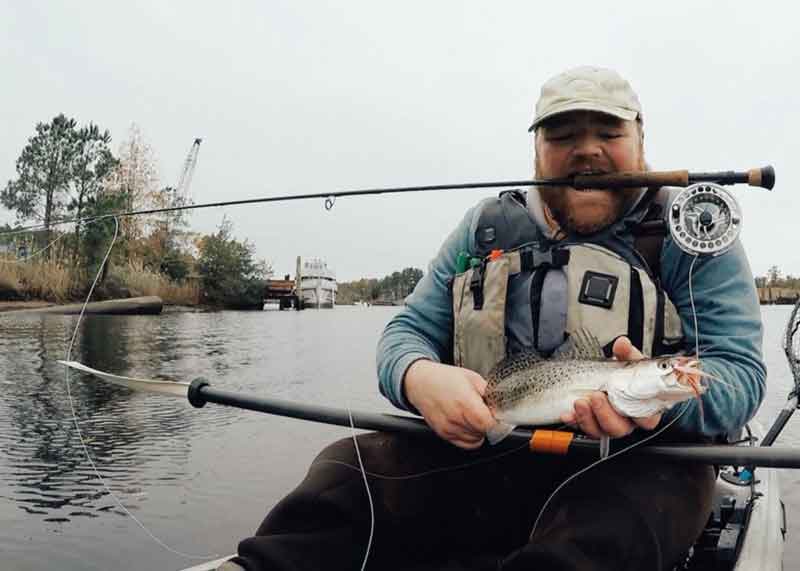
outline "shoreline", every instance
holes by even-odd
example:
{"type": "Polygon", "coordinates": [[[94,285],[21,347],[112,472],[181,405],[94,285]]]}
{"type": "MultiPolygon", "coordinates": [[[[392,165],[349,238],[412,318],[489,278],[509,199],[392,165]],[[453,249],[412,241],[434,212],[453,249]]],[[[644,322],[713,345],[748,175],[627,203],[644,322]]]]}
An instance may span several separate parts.
{"type": "MultiPolygon", "coordinates": [[[[21,311],[39,309],[60,307],[84,303],[80,300],[61,304],[39,300],[28,300],[26,301],[0,301],[0,314],[5,313],[11,313],[21,311]]],[[[216,311],[223,309],[205,305],[189,305],[184,303],[174,304],[169,304],[164,302],[162,313],[200,313],[216,311]]],[[[101,300],[104,301],[122,301],[135,298],[120,298],[112,300],[101,300]]]]}
{"type": "Polygon", "coordinates": [[[41,301],[0,301],[0,312],[9,312],[28,309],[37,309],[57,305],[51,302],[41,301]]]}

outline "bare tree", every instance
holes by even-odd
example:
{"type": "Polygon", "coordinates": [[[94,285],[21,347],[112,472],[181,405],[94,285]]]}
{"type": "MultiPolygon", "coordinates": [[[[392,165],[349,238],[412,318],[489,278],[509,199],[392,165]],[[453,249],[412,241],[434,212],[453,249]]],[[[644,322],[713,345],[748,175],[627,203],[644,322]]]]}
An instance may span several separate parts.
{"type": "MultiPolygon", "coordinates": [[[[106,187],[106,191],[120,195],[126,210],[136,210],[159,206],[161,202],[158,190],[158,174],[151,147],[145,142],[138,126],[134,122],[129,129],[128,138],[121,143],[118,154],[119,162],[115,169],[111,172],[106,187]]],[[[128,216],[120,220],[122,233],[128,240],[136,240],[142,238],[146,232],[146,226],[151,222],[142,216],[128,216]]]]}

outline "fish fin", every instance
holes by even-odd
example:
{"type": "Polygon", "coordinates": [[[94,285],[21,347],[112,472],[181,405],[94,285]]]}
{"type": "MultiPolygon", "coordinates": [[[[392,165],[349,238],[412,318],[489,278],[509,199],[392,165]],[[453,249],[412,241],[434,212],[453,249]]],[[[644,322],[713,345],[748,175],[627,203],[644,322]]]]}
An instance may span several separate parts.
{"type": "Polygon", "coordinates": [[[573,332],[567,340],[555,350],[552,358],[559,360],[582,360],[605,359],[605,355],[598,339],[588,329],[582,328],[573,332]]]}
{"type": "Polygon", "coordinates": [[[491,445],[495,445],[507,437],[517,426],[502,422],[498,422],[486,432],[486,437],[491,445]]]}
{"type": "Polygon", "coordinates": [[[604,459],[608,457],[610,452],[610,436],[604,436],[600,438],[600,459],[604,459]]]}
{"type": "Polygon", "coordinates": [[[503,379],[517,371],[526,369],[535,363],[544,360],[544,357],[536,351],[531,349],[507,357],[495,365],[487,375],[486,380],[491,385],[495,384],[499,379],[503,379]]]}

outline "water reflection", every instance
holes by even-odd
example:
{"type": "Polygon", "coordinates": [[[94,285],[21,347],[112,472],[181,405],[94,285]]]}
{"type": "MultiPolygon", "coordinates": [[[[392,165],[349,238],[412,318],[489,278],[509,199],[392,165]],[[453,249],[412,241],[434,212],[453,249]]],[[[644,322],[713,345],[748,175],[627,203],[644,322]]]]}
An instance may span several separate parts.
{"type": "MultiPolygon", "coordinates": [[[[315,453],[331,440],[347,435],[347,430],[209,405],[198,411],[179,399],[137,394],[72,373],[69,382],[79,427],[97,467],[116,495],[151,531],[178,550],[229,553],[238,539],[251,533],[267,509],[299,482],[315,453]]],[[[0,475],[0,550],[4,555],[3,569],[39,569],[57,562],[60,569],[178,569],[192,564],[160,548],[123,514],[100,485],[82,451],[67,395],[65,370],[55,362],[63,358],[77,318],[71,317],[28,317],[0,314],[0,475]]],[[[315,403],[378,411],[391,409],[377,393],[374,371],[374,349],[380,330],[396,310],[389,308],[341,308],[325,312],[233,312],[132,317],[85,316],[74,345],[73,358],[93,367],[124,375],[187,380],[203,375],[216,387],[315,403]]],[[[779,344],[789,309],[765,308],[765,349],[770,375],[768,397],[758,416],[767,424],[782,406],[792,384],[779,344]]],[[[800,514],[797,480],[784,479],[791,528],[800,514]]],[[[799,432],[795,418],[777,444],[795,443],[799,432]]]]}
{"type": "MultiPolygon", "coordinates": [[[[149,480],[147,464],[168,459],[174,467],[185,461],[187,450],[180,442],[180,436],[190,427],[189,416],[180,413],[175,403],[137,395],[126,389],[94,382],[74,373],[69,373],[54,361],[64,358],[75,318],[47,317],[3,319],[3,334],[0,343],[0,367],[6,381],[5,397],[0,400],[3,464],[0,476],[4,481],[1,497],[15,502],[24,512],[50,515],[47,521],[66,521],[75,516],[95,517],[96,513],[116,508],[99,481],[86,458],[75,423],[79,425],[81,434],[99,472],[104,477],[113,476],[114,484],[126,495],[136,494],[149,480]]],[[[119,321],[105,316],[86,316],[71,357],[101,369],[113,371],[127,371],[131,328],[121,327],[119,321]]],[[[168,354],[171,342],[166,334],[159,342],[159,354],[168,354]]],[[[169,474],[155,474],[156,479],[169,478],[169,474]]]]}

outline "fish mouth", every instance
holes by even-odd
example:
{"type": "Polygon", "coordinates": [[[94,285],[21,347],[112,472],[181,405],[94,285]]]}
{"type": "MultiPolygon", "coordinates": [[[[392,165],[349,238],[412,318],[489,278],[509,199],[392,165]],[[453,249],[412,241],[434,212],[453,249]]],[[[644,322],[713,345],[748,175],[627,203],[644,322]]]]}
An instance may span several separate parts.
{"type": "Polygon", "coordinates": [[[695,358],[685,357],[681,357],[672,368],[678,384],[689,389],[699,398],[704,392],[706,388],[703,382],[704,378],[712,377],[708,374],[701,370],[699,360],[695,358]]]}

